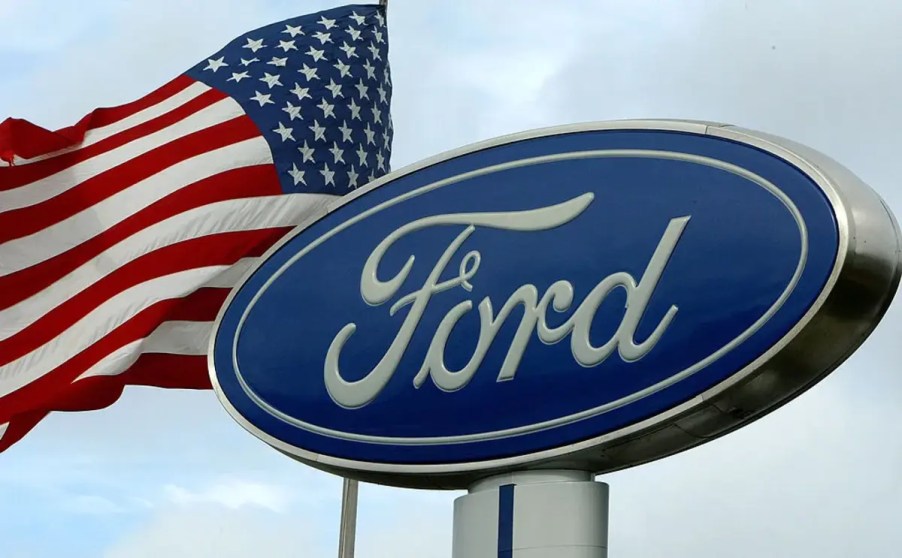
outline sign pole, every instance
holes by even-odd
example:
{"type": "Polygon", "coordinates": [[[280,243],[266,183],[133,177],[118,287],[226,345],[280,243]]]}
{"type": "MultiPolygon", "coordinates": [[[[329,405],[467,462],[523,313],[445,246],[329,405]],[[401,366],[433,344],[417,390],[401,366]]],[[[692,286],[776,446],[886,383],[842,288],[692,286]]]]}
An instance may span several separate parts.
{"type": "Polygon", "coordinates": [[[355,550],[358,489],[358,481],[345,478],[344,480],[343,487],[339,544],[339,558],[354,558],[355,550]]]}
{"type": "Polygon", "coordinates": [[[608,558],[608,513],[609,485],[594,480],[594,474],[572,470],[537,470],[510,473],[481,480],[470,486],[467,495],[457,498],[454,503],[452,558],[608,558]]]}

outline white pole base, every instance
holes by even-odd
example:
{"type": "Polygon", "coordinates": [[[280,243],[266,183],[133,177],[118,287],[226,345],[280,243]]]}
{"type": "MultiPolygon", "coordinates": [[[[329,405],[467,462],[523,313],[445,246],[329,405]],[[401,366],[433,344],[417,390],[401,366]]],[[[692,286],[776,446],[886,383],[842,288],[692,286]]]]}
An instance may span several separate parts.
{"type": "Polygon", "coordinates": [[[609,489],[608,484],[594,481],[594,475],[582,471],[549,470],[521,472],[491,477],[471,486],[468,494],[455,500],[452,552],[452,558],[607,558],[609,489]]]}

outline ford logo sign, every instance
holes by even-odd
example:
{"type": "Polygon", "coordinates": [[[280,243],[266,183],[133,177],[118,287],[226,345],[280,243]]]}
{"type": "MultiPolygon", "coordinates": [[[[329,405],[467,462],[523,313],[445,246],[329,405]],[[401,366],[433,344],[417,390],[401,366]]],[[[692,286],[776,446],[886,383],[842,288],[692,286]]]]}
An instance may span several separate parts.
{"type": "Polygon", "coordinates": [[[605,472],[656,459],[707,441],[752,421],[809,388],[854,351],[882,317],[896,289],[900,273],[899,233],[893,216],[874,192],[829,158],[788,141],[729,126],[693,122],[631,121],[554,128],[503,138],[449,153],[391,174],[346,197],[336,199],[265,254],[232,293],[219,316],[210,351],[211,376],[219,398],[236,421],[275,448],[313,466],[350,477],[402,486],[458,489],[487,474],[534,467],[565,467],[605,472]]]}

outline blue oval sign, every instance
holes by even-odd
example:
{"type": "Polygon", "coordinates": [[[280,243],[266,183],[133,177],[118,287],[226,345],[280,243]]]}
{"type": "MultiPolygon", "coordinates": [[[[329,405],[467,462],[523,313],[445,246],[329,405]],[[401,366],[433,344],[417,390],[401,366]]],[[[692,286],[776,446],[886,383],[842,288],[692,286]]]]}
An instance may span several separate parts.
{"type": "MultiPolygon", "coordinates": [[[[706,400],[758,371],[818,313],[848,257],[848,218],[830,182],[796,155],[713,134],[714,127],[676,123],[651,128],[635,125],[550,131],[480,146],[390,175],[303,226],[267,255],[233,294],[220,317],[211,352],[215,386],[233,414],[260,437],[303,460],[348,474],[374,472],[399,484],[411,484],[392,475],[470,471],[572,455],[598,456],[600,447],[660,426],[705,405],[706,400]]],[[[886,286],[898,279],[898,251],[888,250],[884,260],[894,263],[886,286]]],[[[896,235],[891,217],[884,210],[882,231],[896,235]]],[[[768,396],[774,405],[789,394],[785,389],[768,396]]],[[[857,332],[844,347],[864,337],[857,332]]]]}

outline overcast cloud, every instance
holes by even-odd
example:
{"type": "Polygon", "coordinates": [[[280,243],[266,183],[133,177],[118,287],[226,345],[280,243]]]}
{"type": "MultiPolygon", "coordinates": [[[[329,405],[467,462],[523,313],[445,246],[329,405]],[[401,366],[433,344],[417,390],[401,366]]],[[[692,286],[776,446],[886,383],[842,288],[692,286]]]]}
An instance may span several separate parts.
{"type": "MultiPolygon", "coordinates": [[[[392,0],[389,17],[395,129],[394,168],[475,141],[530,128],[584,121],[645,117],[688,118],[727,122],[789,137],[830,154],[867,181],[902,216],[898,150],[902,149],[902,4],[890,1],[782,0],[572,1],[392,0]]],[[[0,557],[23,557],[331,557],[336,551],[340,479],[310,470],[265,447],[232,422],[211,393],[131,389],[115,406],[100,412],[54,415],[0,458],[0,557]]],[[[902,345],[902,307],[896,302],[872,338],[833,375],[792,404],[734,434],[666,460],[600,478],[611,485],[611,555],[620,558],[897,557],[902,546],[902,345]]],[[[245,30],[339,2],[283,0],[91,0],[0,0],[0,117],[19,116],[51,128],[72,124],[93,108],[134,100],[181,72],[245,30]]],[[[358,553],[361,558],[449,558],[453,493],[416,492],[366,485],[361,488],[358,553]]]]}

